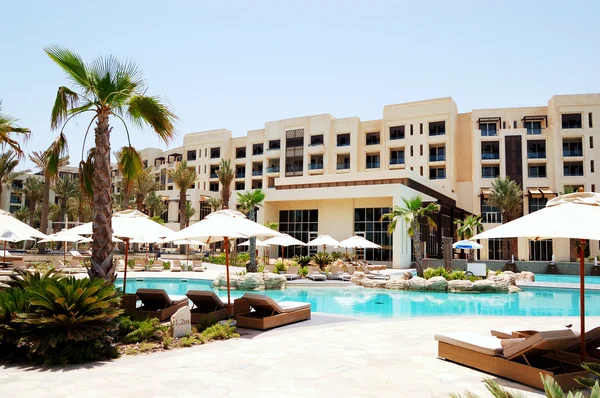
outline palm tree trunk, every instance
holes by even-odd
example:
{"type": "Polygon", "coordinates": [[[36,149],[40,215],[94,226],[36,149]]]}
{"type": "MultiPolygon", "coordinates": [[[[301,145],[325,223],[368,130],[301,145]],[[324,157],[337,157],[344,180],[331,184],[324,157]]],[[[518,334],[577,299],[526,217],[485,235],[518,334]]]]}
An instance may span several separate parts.
{"type": "Polygon", "coordinates": [[[92,278],[104,278],[112,283],[116,277],[116,267],[112,260],[112,252],[113,248],[112,237],[113,232],[112,225],[112,216],[110,162],[110,133],[108,111],[103,111],[98,114],[95,131],[95,171],[93,177],[93,190],[94,194],[92,203],[93,215],[93,233],[91,266],[89,273],[92,278]]]}
{"type": "Polygon", "coordinates": [[[129,194],[130,189],[128,181],[124,180],[123,181],[123,201],[121,205],[121,210],[126,210],[130,207],[129,206],[130,192],[129,194]]]}
{"type": "Polygon", "coordinates": [[[143,211],[143,207],[144,197],[140,196],[136,196],[136,209],[141,212],[143,211]]]}
{"type": "MultiPolygon", "coordinates": [[[[506,261],[510,260],[509,244],[510,240],[506,238],[502,239],[502,255],[503,259],[508,260],[506,261]]],[[[509,222],[508,217],[508,213],[503,211],[502,216],[502,224],[509,222]]]]}
{"type": "Polygon", "coordinates": [[[423,276],[423,257],[421,249],[420,226],[418,222],[413,223],[413,229],[414,233],[413,238],[413,244],[415,252],[415,265],[416,271],[418,276],[423,276]]]}
{"type": "MultiPolygon", "coordinates": [[[[40,231],[45,234],[47,233],[48,225],[49,202],[50,184],[50,177],[46,174],[44,184],[44,189],[42,203],[42,209],[40,223],[40,231]]],[[[46,245],[45,243],[38,243],[38,250],[40,254],[44,254],[46,245]]]]}
{"type": "Polygon", "coordinates": [[[29,212],[29,225],[33,228],[35,228],[35,215],[36,207],[35,203],[30,203],[29,212]]]}
{"type": "MultiPolygon", "coordinates": [[[[249,252],[249,264],[247,267],[247,272],[258,272],[258,269],[256,255],[256,238],[252,236],[249,240],[249,244],[248,248],[249,252]]],[[[254,221],[254,212],[253,210],[248,213],[248,219],[254,221]]]]}
{"type": "Polygon", "coordinates": [[[2,209],[2,200],[3,188],[3,184],[0,183],[0,209],[2,209]]]}
{"type": "MultiPolygon", "coordinates": [[[[186,225],[186,190],[180,189],[179,202],[179,219],[180,217],[179,224],[180,230],[184,229],[186,225]]],[[[181,245],[180,248],[180,254],[185,254],[185,249],[187,248],[183,245],[181,245]]]]}

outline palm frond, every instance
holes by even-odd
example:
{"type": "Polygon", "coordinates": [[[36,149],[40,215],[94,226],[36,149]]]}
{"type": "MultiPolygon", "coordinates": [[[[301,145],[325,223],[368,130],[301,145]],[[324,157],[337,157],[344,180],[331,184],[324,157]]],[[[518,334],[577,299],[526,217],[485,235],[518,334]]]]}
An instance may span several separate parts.
{"type": "Polygon", "coordinates": [[[93,176],[95,168],[95,148],[91,148],[88,152],[87,160],[82,160],[79,165],[80,183],[80,192],[88,198],[93,198],[93,176]]]}
{"type": "Polygon", "coordinates": [[[44,153],[46,169],[49,175],[57,175],[61,164],[61,159],[68,155],[68,146],[66,136],[61,132],[44,153]]]}
{"type": "Polygon", "coordinates": [[[58,64],[72,81],[78,85],[87,93],[91,92],[92,88],[92,85],[89,78],[87,68],[80,56],[78,54],[60,46],[53,45],[45,48],[44,50],[50,58],[58,64]]]}
{"type": "Polygon", "coordinates": [[[126,104],[130,97],[143,89],[143,80],[141,72],[134,63],[128,62],[122,63],[115,57],[110,55],[108,56],[96,58],[89,66],[89,73],[99,102],[108,105],[112,108],[118,108],[126,104]]]}
{"type": "MultiPolygon", "coordinates": [[[[72,109],[78,106],[79,102],[79,95],[67,87],[62,86],[58,88],[57,94],[51,114],[51,129],[55,130],[62,126],[66,121],[72,109]]],[[[91,105],[86,104],[87,108],[91,105]]]]}
{"type": "Polygon", "coordinates": [[[159,97],[152,97],[140,95],[130,97],[128,108],[128,114],[131,120],[140,126],[146,124],[153,128],[154,130],[165,143],[169,143],[176,135],[174,124],[177,119],[176,115],[163,103],[159,97]]]}
{"type": "Polygon", "coordinates": [[[124,146],[119,150],[117,158],[118,164],[118,168],[123,177],[124,183],[131,186],[139,176],[143,169],[143,164],[140,153],[134,148],[130,146],[124,146]]]}
{"type": "Polygon", "coordinates": [[[0,147],[8,146],[14,150],[17,154],[19,158],[23,156],[23,153],[18,142],[10,137],[11,134],[15,134],[20,135],[25,142],[29,137],[31,132],[29,128],[19,127],[15,123],[19,120],[11,116],[2,113],[2,102],[0,99],[0,147]]]}

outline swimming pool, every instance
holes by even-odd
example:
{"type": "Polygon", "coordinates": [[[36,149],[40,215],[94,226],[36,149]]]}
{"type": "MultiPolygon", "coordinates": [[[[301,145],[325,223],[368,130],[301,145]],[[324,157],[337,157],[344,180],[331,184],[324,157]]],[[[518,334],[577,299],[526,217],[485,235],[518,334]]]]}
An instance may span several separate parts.
{"type": "MultiPolygon", "coordinates": [[[[561,275],[539,274],[535,274],[535,281],[538,282],[561,283],[571,283],[578,284],[580,283],[580,279],[579,275],[561,275]]],[[[585,284],[600,284],[600,276],[585,276],[585,284]]]]}
{"type": "MultiPolygon", "coordinates": [[[[312,311],[341,315],[382,318],[403,317],[470,315],[501,316],[579,316],[579,294],[577,290],[562,289],[558,290],[542,289],[533,289],[514,294],[458,294],[406,291],[393,291],[381,289],[369,289],[351,286],[345,287],[311,287],[289,286],[286,290],[263,292],[276,300],[298,301],[311,303],[312,311]]],[[[127,283],[127,292],[134,292],[139,288],[157,288],[166,290],[170,295],[183,296],[189,290],[212,290],[210,281],[188,279],[187,281],[174,278],[157,278],[138,280],[131,278],[127,283]]],[[[586,315],[600,316],[600,293],[586,291],[586,315]]],[[[215,291],[223,301],[227,300],[227,291],[215,291]]],[[[244,291],[231,291],[232,299],[242,296],[244,291]]],[[[118,280],[116,284],[122,288],[122,280],[118,280]]]]}

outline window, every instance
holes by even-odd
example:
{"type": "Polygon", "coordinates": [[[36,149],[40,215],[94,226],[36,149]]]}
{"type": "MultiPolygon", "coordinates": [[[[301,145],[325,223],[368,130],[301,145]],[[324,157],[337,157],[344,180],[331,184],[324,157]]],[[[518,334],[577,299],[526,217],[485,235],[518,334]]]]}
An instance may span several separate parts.
{"type": "Polygon", "coordinates": [[[246,147],[237,147],[236,150],[236,159],[246,158],[246,147]]]}
{"type": "Polygon", "coordinates": [[[346,146],[350,146],[350,135],[349,133],[345,133],[343,134],[338,134],[337,137],[337,146],[340,147],[346,146]]]}
{"type": "Polygon", "coordinates": [[[528,168],[528,177],[531,178],[546,178],[547,176],[546,165],[529,165],[528,168]]]}
{"type": "Polygon", "coordinates": [[[258,180],[253,180],[252,183],[252,189],[262,189],[262,179],[258,180]]]}
{"type": "MultiPolygon", "coordinates": [[[[288,234],[301,241],[306,242],[317,237],[319,216],[317,209],[305,209],[301,210],[279,210],[279,231],[288,234]]],[[[307,255],[311,249],[305,246],[289,246],[284,248],[284,257],[290,258],[296,255],[307,255]]]]}
{"type": "Polygon", "coordinates": [[[500,167],[497,165],[493,165],[491,166],[482,166],[482,178],[490,179],[494,179],[500,176],[500,167]]]}
{"type": "Polygon", "coordinates": [[[580,138],[576,139],[563,139],[563,157],[578,157],[583,156],[583,147],[582,142],[580,138]]]}
{"type": "Polygon", "coordinates": [[[342,155],[338,155],[337,158],[337,170],[346,170],[350,169],[350,155],[348,154],[344,154],[342,155]]]}
{"type": "Polygon", "coordinates": [[[269,143],[268,149],[271,150],[279,150],[280,148],[280,140],[270,140],[269,143]]]}
{"type": "Polygon", "coordinates": [[[590,169],[591,173],[594,173],[595,172],[594,161],[595,160],[590,160],[590,169]]]}
{"type": "Polygon", "coordinates": [[[220,156],[220,148],[211,148],[211,153],[210,158],[212,159],[219,158],[220,156]]]}
{"type": "Polygon", "coordinates": [[[381,133],[377,132],[366,133],[366,145],[376,145],[380,144],[380,134],[381,133]]]}
{"type": "Polygon", "coordinates": [[[257,144],[253,144],[253,156],[263,155],[263,144],[261,143],[257,144]]]}
{"type": "Polygon", "coordinates": [[[433,146],[429,148],[429,160],[430,162],[441,161],[446,161],[445,146],[433,146]]]}
{"type": "Polygon", "coordinates": [[[446,171],[445,167],[441,167],[439,168],[430,168],[429,171],[429,176],[430,180],[445,179],[446,177],[446,171]]]}
{"type": "Polygon", "coordinates": [[[211,213],[211,206],[206,201],[202,201],[200,202],[199,211],[199,218],[200,220],[204,219],[207,215],[211,213]]]}
{"type": "Polygon", "coordinates": [[[565,129],[581,128],[582,126],[582,116],[579,112],[575,114],[562,114],[561,116],[562,124],[562,128],[565,129]]]}
{"type": "Polygon", "coordinates": [[[542,128],[541,121],[526,121],[528,122],[524,122],[524,127],[526,128],[528,136],[529,135],[538,135],[542,134],[542,128]]]}
{"type": "Polygon", "coordinates": [[[591,128],[593,127],[593,123],[592,114],[591,112],[589,113],[588,114],[588,127],[591,128]]]}
{"type": "Polygon", "coordinates": [[[205,175],[207,171],[207,167],[205,164],[204,166],[204,173],[205,175]]]}
{"type": "Polygon", "coordinates": [[[414,125],[411,124],[410,127],[410,134],[412,137],[414,129],[414,125]]]}
{"type": "Polygon", "coordinates": [[[389,139],[392,140],[404,139],[405,137],[405,126],[392,126],[394,127],[390,127],[389,133],[390,137],[389,139]]]}
{"type": "Polygon", "coordinates": [[[501,128],[506,129],[506,121],[503,121],[502,124],[503,127],[501,128]]]}
{"type": "Polygon", "coordinates": [[[144,160],[143,162],[143,166],[144,168],[148,168],[148,160],[144,160]]]}
{"type": "Polygon", "coordinates": [[[354,208],[354,231],[355,235],[359,235],[381,246],[381,249],[364,249],[363,255],[366,260],[375,261],[392,261],[393,235],[388,235],[387,231],[390,221],[381,219],[383,214],[389,213],[392,210],[389,208],[354,208]]]}
{"type": "Polygon", "coordinates": [[[18,193],[11,193],[10,196],[10,203],[13,204],[21,204],[21,195],[18,193]]]}
{"type": "Polygon", "coordinates": [[[423,156],[423,146],[421,143],[420,148],[420,156],[423,156]]]}
{"type": "Polygon", "coordinates": [[[235,173],[236,178],[245,178],[245,165],[237,165],[236,168],[236,175],[235,173]]]}
{"type": "Polygon", "coordinates": [[[478,124],[481,132],[481,136],[496,136],[497,134],[497,123],[482,123],[484,122],[478,124]]]}
{"type": "Polygon", "coordinates": [[[263,166],[262,162],[254,162],[252,165],[252,176],[262,176],[263,174],[263,166]]]}
{"type": "Polygon", "coordinates": [[[503,239],[494,238],[488,240],[488,259],[491,260],[502,260],[502,245],[503,243],[507,244],[507,241],[503,242],[503,239]]]}
{"type": "Polygon", "coordinates": [[[542,209],[546,206],[548,199],[549,198],[535,197],[531,197],[529,200],[529,213],[533,213],[534,212],[542,209]]]}
{"type": "Polygon", "coordinates": [[[593,149],[594,147],[594,143],[593,138],[591,135],[589,138],[589,145],[590,149],[593,149]]]}
{"type": "Polygon", "coordinates": [[[278,173],[280,170],[280,165],[279,160],[272,160],[267,168],[267,173],[278,173]]]}
{"type": "Polygon", "coordinates": [[[404,151],[402,148],[401,150],[397,149],[395,150],[391,150],[390,153],[390,165],[403,164],[405,164],[405,158],[404,151]]]}
{"type": "Polygon", "coordinates": [[[595,192],[595,184],[591,184],[591,192],[595,192]]]}
{"type": "MultiPolygon", "coordinates": [[[[23,181],[19,180],[13,180],[11,184],[11,189],[15,190],[19,190],[23,189],[23,181]]],[[[63,178],[64,180],[64,177],[63,178]]]]}
{"type": "Polygon", "coordinates": [[[190,161],[195,161],[197,157],[197,153],[196,150],[188,150],[187,153],[187,160],[190,161]]]}
{"type": "Polygon", "coordinates": [[[315,135],[311,136],[310,146],[314,146],[323,145],[324,143],[324,135],[322,134],[318,135],[315,135]]]}
{"type": "Polygon", "coordinates": [[[217,182],[210,182],[209,187],[209,191],[214,192],[218,192],[219,190],[219,183],[217,182]]]}
{"type": "Polygon", "coordinates": [[[495,141],[491,141],[493,142],[482,142],[481,145],[481,159],[484,160],[495,160],[499,159],[500,150],[499,149],[499,142],[495,141]]]}
{"type": "Polygon", "coordinates": [[[211,165],[210,168],[210,178],[218,178],[217,171],[219,170],[219,166],[217,165],[211,165]]]}
{"type": "Polygon", "coordinates": [[[423,134],[423,123],[420,123],[420,134],[423,134]]]}
{"type": "Polygon", "coordinates": [[[568,177],[577,176],[584,176],[583,166],[583,162],[565,162],[563,166],[563,172],[564,176],[570,176],[568,177]]]}
{"type": "Polygon", "coordinates": [[[482,223],[502,223],[502,218],[501,213],[499,209],[488,204],[487,199],[482,196],[481,199],[481,217],[482,223]]]}
{"type": "Polygon", "coordinates": [[[374,153],[370,154],[366,154],[366,168],[369,169],[380,168],[380,157],[379,153],[374,153]]]}
{"type": "Polygon", "coordinates": [[[413,157],[414,155],[413,147],[411,144],[410,149],[410,156],[413,157]]]}
{"type": "Polygon", "coordinates": [[[235,190],[240,191],[245,190],[245,183],[244,181],[240,181],[235,183],[235,190]]]}
{"type": "Polygon", "coordinates": [[[517,121],[513,121],[513,128],[516,129],[517,127],[517,121]]]}
{"type": "Polygon", "coordinates": [[[311,156],[310,160],[309,169],[314,170],[322,170],[323,168],[323,157],[322,155],[318,155],[316,156],[311,156]]]}
{"type": "Polygon", "coordinates": [[[205,157],[209,156],[207,154],[207,150],[209,149],[205,148],[205,157]]]}
{"type": "Polygon", "coordinates": [[[527,159],[546,159],[546,140],[531,140],[527,142],[527,159]]]}
{"type": "Polygon", "coordinates": [[[423,166],[420,166],[420,175],[423,176],[423,166]]]}
{"type": "Polygon", "coordinates": [[[435,122],[429,123],[429,136],[432,136],[445,135],[445,121],[441,121],[439,122],[435,122]]]}
{"type": "Polygon", "coordinates": [[[548,240],[529,241],[530,248],[529,261],[542,261],[546,262],[552,260],[553,250],[552,239],[546,239],[548,240]]]}

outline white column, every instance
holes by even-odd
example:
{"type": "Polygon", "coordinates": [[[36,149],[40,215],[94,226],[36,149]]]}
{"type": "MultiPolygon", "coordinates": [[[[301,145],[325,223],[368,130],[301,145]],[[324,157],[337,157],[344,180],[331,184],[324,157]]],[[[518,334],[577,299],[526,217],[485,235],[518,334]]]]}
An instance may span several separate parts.
{"type": "MultiPolygon", "coordinates": [[[[408,235],[406,223],[402,220],[398,220],[395,231],[393,235],[393,262],[392,264],[393,268],[411,268],[411,240],[408,235]]],[[[399,196],[393,198],[393,205],[402,206],[404,202],[399,196]]]]}

